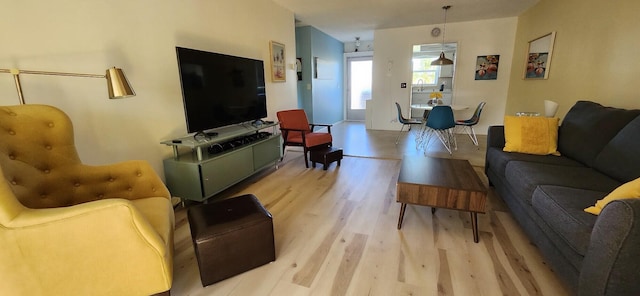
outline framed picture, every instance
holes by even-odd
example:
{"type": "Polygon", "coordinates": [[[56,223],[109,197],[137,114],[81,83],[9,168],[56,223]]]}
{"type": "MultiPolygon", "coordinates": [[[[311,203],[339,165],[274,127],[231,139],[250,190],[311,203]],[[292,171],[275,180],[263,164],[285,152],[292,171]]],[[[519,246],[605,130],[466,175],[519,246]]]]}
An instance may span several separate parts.
{"type": "Polygon", "coordinates": [[[286,82],[285,55],[285,45],[274,41],[270,41],[270,47],[271,69],[272,82],[286,82]]]}
{"type": "Polygon", "coordinates": [[[555,36],[555,31],[532,40],[528,43],[525,67],[523,79],[548,79],[555,36]]]}
{"type": "Polygon", "coordinates": [[[298,81],[302,81],[302,58],[296,58],[296,65],[297,79],[298,81]]]}
{"type": "Polygon", "coordinates": [[[478,56],[477,58],[475,76],[475,80],[496,80],[498,75],[499,55],[488,55],[484,56],[478,56]]]}

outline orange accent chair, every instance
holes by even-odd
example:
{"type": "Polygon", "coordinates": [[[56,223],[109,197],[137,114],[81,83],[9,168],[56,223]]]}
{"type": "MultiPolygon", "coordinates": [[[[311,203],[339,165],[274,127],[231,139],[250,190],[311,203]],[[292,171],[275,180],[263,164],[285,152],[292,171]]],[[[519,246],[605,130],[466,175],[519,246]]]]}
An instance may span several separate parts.
{"type": "Polygon", "coordinates": [[[315,148],[328,147],[332,146],[331,124],[309,124],[305,111],[302,109],[294,109],[292,110],[286,110],[277,112],[281,132],[284,140],[283,151],[283,156],[286,146],[299,146],[303,147],[304,151],[305,164],[307,168],[309,167],[308,158],[308,151],[315,148]],[[312,130],[317,126],[327,127],[327,132],[315,132],[312,130]]]}

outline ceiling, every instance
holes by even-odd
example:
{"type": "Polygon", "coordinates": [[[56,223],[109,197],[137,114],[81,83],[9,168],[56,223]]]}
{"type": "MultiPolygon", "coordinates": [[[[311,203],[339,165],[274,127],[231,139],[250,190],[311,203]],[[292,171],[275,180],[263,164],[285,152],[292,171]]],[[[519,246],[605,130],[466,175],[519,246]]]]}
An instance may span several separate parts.
{"type": "Polygon", "coordinates": [[[357,36],[362,40],[373,40],[373,32],[377,29],[395,28],[413,26],[436,24],[442,24],[444,20],[444,11],[442,7],[446,5],[452,5],[447,12],[447,23],[518,16],[529,8],[536,4],[539,0],[450,0],[446,1],[438,0],[321,0],[272,0],[280,5],[294,12],[297,26],[310,25],[343,42],[353,42],[357,36]]]}

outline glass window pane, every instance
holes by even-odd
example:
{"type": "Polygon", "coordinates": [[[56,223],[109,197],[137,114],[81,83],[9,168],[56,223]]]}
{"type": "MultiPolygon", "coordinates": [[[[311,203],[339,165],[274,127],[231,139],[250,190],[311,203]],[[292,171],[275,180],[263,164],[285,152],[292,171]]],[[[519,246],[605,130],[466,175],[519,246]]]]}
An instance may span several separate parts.
{"type": "Polygon", "coordinates": [[[365,61],[351,61],[351,89],[350,108],[353,110],[365,110],[365,101],[371,99],[372,77],[372,60],[367,60],[365,61]]]}
{"type": "Polygon", "coordinates": [[[412,59],[413,67],[413,74],[412,85],[436,85],[437,81],[437,77],[439,76],[440,67],[431,65],[432,61],[437,59],[437,56],[425,56],[421,57],[417,57],[412,59]]]}

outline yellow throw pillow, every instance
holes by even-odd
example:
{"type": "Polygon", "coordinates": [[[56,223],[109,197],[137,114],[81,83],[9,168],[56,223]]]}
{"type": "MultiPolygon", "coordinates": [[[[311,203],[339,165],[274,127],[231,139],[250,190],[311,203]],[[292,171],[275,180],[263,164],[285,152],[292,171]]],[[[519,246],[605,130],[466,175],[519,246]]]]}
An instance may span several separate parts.
{"type": "Polygon", "coordinates": [[[550,154],[559,156],[560,154],[557,150],[558,126],[559,119],[555,118],[524,116],[505,116],[504,124],[505,128],[505,138],[506,142],[503,151],[510,152],[516,152],[540,155],[546,155],[550,154]]]}
{"type": "Polygon", "coordinates": [[[603,208],[610,202],[616,200],[623,199],[640,198],[640,178],[631,181],[626,183],[620,186],[606,196],[602,199],[597,201],[595,205],[584,209],[584,211],[595,215],[599,215],[603,208]]]}

